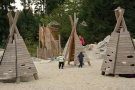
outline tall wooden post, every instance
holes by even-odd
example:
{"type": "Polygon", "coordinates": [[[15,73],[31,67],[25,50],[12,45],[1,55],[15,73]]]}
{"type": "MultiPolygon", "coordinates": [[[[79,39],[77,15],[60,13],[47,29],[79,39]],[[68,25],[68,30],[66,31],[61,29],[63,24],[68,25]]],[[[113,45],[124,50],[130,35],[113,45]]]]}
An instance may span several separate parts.
{"type": "Polygon", "coordinates": [[[59,49],[58,54],[61,53],[61,37],[59,33],[59,49]]]}

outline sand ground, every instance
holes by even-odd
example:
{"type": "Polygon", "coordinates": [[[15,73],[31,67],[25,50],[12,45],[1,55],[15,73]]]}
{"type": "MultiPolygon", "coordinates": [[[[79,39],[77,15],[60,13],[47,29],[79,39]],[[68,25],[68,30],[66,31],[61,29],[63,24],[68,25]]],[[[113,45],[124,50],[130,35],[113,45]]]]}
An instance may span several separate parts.
{"type": "Polygon", "coordinates": [[[35,64],[38,70],[39,78],[39,80],[30,79],[29,82],[21,82],[20,84],[12,83],[6,83],[0,82],[0,90],[135,90],[135,78],[127,78],[121,77],[117,78],[109,76],[102,76],[100,73],[100,68],[102,61],[103,60],[93,60],[92,62],[91,60],[92,66],[88,66],[86,65],[82,68],[80,68],[72,66],[67,66],[67,64],[63,70],[61,69],[59,70],[57,66],[58,62],[43,62],[45,61],[40,62],[36,62],[35,64]]]}
{"type": "Polygon", "coordinates": [[[93,52],[88,52],[89,56],[91,59],[91,66],[88,66],[86,63],[85,66],[83,68],[79,68],[72,65],[68,66],[67,63],[64,68],[65,69],[58,69],[58,62],[56,61],[52,61],[50,62],[49,60],[43,61],[44,60],[34,62],[38,71],[39,79],[40,80],[34,80],[33,77],[27,82],[20,82],[20,84],[12,83],[8,83],[0,82],[0,90],[135,90],[135,78],[131,78],[119,77],[117,78],[109,76],[102,76],[100,70],[102,62],[102,59],[96,59],[93,52]]]}

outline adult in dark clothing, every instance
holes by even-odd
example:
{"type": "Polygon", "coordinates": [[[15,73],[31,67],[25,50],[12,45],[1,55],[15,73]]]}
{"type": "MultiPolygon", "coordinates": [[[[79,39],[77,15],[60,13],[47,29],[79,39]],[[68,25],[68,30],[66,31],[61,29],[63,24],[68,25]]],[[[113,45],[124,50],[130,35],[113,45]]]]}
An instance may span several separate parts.
{"type": "Polygon", "coordinates": [[[84,55],[81,51],[79,55],[78,54],[79,63],[81,64],[78,66],[82,68],[83,64],[83,61],[84,55]]]}

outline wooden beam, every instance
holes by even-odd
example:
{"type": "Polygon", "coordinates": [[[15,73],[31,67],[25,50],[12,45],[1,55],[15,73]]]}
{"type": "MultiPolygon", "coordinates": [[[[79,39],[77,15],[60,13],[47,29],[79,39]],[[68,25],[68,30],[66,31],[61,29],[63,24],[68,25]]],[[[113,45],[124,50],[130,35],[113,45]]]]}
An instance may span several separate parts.
{"type": "Polygon", "coordinates": [[[16,25],[19,14],[19,11],[17,11],[15,15],[15,17],[13,21],[13,23],[10,29],[10,36],[13,36],[15,25],[16,25]]]}
{"type": "Polygon", "coordinates": [[[73,29],[74,23],[71,15],[69,15],[70,21],[73,29]]]}
{"type": "Polygon", "coordinates": [[[75,26],[75,32],[76,30],[76,29],[79,18],[77,18],[76,17],[75,22],[74,26],[75,24],[74,28],[75,26]]]}
{"type": "Polygon", "coordinates": [[[46,28],[44,26],[42,27],[43,33],[42,35],[43,43],[42,47],[45,48],[46,46],[46,36],[45,38],[46,34],[46,33],[44,29],[46,28]]]}
{"type": "MultiPolygon", "coordinates": [[[[8,11],[9,24],[10,26],[11,27],[13,23],[13,19],[11,11],[8,11]]],[[[19,37],[20,35],[20,34],[16,25],[15,26],[15,32],[16,32],[19,37]]]]}
{"type": "MultiPolygon", "coordinates": [[[[70,40],[70,36],[65,46],[65,53],[63,53],[63,54],[65,58],[66,59],[69,52],[69,47],[70,43],[69,45],[70,40]]],[[[64,52],[64,51],[63,50],[63,52],[64,52]]],[[[64,62],[65,64],[65,61],[64,62]]]]}
{"type": "Polygon", "coordinates": [[[11,25],[9,32],[10,30],[10,33],[9,38],[10,36],[9,40],[10,44],[12,42],[13,38],[12,38],[14,33],[15,25],[16,25],[19,14],[19,11],[17,11],[15,15],[15,18],[14,18],[12,26],[11,25]]]}
{"type": "MultiPolygon", "coordinates": [[[[119,7],[116,9],[115,8],[115,13],[116,19],[117,21],[120,15],[121,11],[121,10],[125,10],[119,7]]],[[[125,32],[125,29],[127,32],[127,27],[125,23],[124,17],[122,15],[122,19],[121,24],[123,27],[125,32]]]]}
{"type": "Polygon", "coordinates": [[[74,51],[70,49],[73,49],[74,48],[73,43],[74,45],[74,34],[76,30],[77,22],[78,24],[78,18],[76,18],[76,13],[74,13],[74,23],[72,18],[73,17],[69,16],[71,23],[72,27],[72,31],[70,36],[69,49],[68,48],[69,52],[69,57],[68,64],[70,64],[70,59],[73,59],[72,55],[75,53],[73,53],[74,51]]]}
{"type": "Polygon", "coordinates": [[[61,53],[61,37],[59,33],[59,53],[61,53]]]}
{"type": "Polygon", "coordinates": [[[117,9],[115,9],[115,15],[117,21],[119,17],[119,10],[117,9]]]}
{"type": "Polygon", "coordinates": [[[117,31],[119,28],[122,21],[123,13],[124,15],[124,10],[121,10],[120,15],[117,21],[114,31],[117,31]]]}
{"type": "Polygon", "coordinates": [[[76,13],[74,13],[74,24],[76,21],[76,13]]]}
{"type": "Polygon", "coordinates": [[[74,24],[76,23],[74,23],[72,18],[70,14],[69,16],[71,22],[72,28],[72,29],[70,37],[69,46],[68,51],[69,49],[69,57],[68,64],[70,64],[70,61],[72,54],[71,52],[72,52],[71,48],[72,50],[73,38],[75,29],[75,25],[74,24]]]}

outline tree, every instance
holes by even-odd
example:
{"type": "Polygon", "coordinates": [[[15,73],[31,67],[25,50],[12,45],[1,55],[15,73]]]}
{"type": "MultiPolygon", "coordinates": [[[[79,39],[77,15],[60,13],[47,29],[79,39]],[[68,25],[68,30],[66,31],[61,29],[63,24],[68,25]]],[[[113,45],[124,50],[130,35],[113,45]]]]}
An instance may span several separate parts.
{"type": "Polygon", "coordinates": [[[112,32],[116,22],[114,12],[115,5],[113,5],[113,0],[93,0],[95,1],[91,0],[84,0],[82,6],[80,17],[81,18],[83,19],[81,20],[85,20],[88,25],[88,26],[85,31],[85,33],[88,33],[84,35],[86,37],[84,37],[87,43],[91,43],[98,42],[102,40],[103,40],[103,38],[112,32]]]}
{"type": "Polygon", "coordinates": [[[8,9],[13,11],[15,8],[14,6],[11,6],[11,2],[12,3],[16,2],[13,0],[0,0],[0,47],[3,47],[4,46],[8,36],[9,30],[9,26],[7,14],[8,13],[8,9]]]}
{"type": "Polygon", "coordinates": [[[50,15],[53,10],[57,8],[58,8],[58,6],[63,4],[65,0],[34,0],[33,2],[35,6],[35,13],[43,14],[48,15],[50,15]]]}

